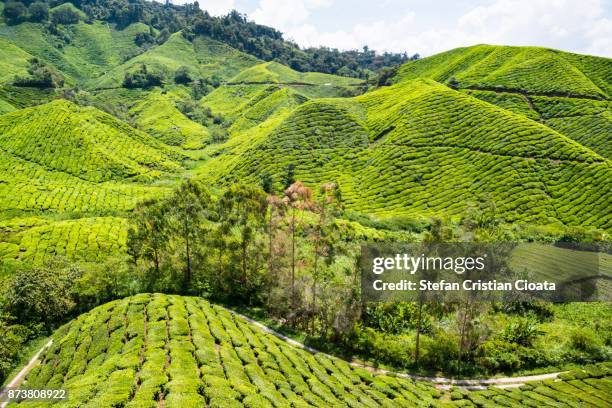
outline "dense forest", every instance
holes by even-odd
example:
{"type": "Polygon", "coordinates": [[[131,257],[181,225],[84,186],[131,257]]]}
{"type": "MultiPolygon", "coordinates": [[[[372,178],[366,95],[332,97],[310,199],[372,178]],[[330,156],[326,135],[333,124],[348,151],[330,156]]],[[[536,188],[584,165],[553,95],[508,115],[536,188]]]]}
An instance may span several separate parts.
{"type": "Polygon", "coordinates": [[[66,2],[60,0],[42,1],[25,1],[6,1],[3,14],[9,24],[16,24],[24,21],[49,22],[49,30],[54,33],[61,31],[60,24],[75,24],[81,19],[87,21],[100,20],[126,27],[132,23],[141,22],[153,27],[157,32],[145,33],[138,37],[139,45],[148,43],[153,44],[163,42],[173,33],[181,31],[186,38],[192,40],[197,36],[206,36],[222,42],[265,61],[276,61],[301,72],[312,71],[367,79],[383,68],[397,65],[420,58],[418,54],[410,56],[406,53],[379,53],[364,46],[362,50],[353,50],[341,51],[335,48],[323,47],[300,48],[298,44],[283,38],[283,34],[277,30],[248,20],[247,16],[234,10],[224,16],[216,17],[201,9],[197,1],[192,4],[174,5],[169,2],[164,4],[142,0],[89,0],[66,2]]]}

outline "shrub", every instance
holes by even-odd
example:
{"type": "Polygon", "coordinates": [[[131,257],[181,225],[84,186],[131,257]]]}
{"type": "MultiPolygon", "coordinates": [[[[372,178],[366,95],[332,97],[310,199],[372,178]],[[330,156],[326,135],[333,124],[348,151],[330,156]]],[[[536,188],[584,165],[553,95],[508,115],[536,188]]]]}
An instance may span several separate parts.
{"type": "Polygon", "coordinates": [[[28,69],[29,77],[21,77],[17,76],[14,81],[14,86],[45,88],[56,88],[63,85],[64,81],[61,75],[53,68],[37,58],[33,58],[29,60],[30,66],[28,69]]]}
{"type": "Polygon", "coordinates": [[[44,268],[26,268],[20,270],[11,278],[4,295],[4,302],[5,310],[18,318],[20,322],[42,323],[49,329],[68,315],[75,305],[71,295],[72,282],[82,273],[76,268],[62,268],[56,265],[44,268]]]}
{"type": "Polygon", "coordinates": [[[175,73],[174,80],[176,84],[187,84],[193,81],[193,79],[192,79],[188,68],[184,66],[182,66],[177,69],[175,73]]]}
{"type": "Polygon", "coordinates": [[[145,64],[141,64],[139,68],[135,71],[131,72],[126,72],[124,77],[123,86],[130,89],[133,88],[146,88],[154,86],[161,86],[163,81],[163,75],[160,73],[154,71],[150,71],[145,64]]]}
{"type": "Polygon", "coordinates": [[[521,361],[517,353],[519,347],[516,343],[512,343],[498,339],[496,339],[487,341],[480,345],[479,351],[482,356],[477,359],[478,363],[489,370],[496,371],[498,370],[503,371],[515,370],[521,367],[521,361]]]}
{"type": "Polygon", "coordinates": [[[22,20],[26,13],[26,9],[25,5],[21,2],[9,1],[4,5],[3,15],[8,21],[12,23],[16,23],[22,20]]]}
{"type": "Polygon", "coordinates": [[[211,133],[211,139],[213,143],[222,143],[228,140],[229,136],[227,132],[223,129],[213,129],[211,133]]]}
{"type": "Polygon", "coordinates": [[[34,2],[28,7],[28,11],[31,21],[37,22],[41,22],[49,20],[49,9],[47,4],[42,2],[34,2]]]}
{"type": "Polygon", "coordinates": [[[51,10],[51,20],[53,24],[61,24],[66,25],[73,24],[77,24],[81,18],[81,14],[77,8],[70,3],[65,3],[51,10]]]}
{"type": "Polygon", "coordinates": [[[601,352],[603,345],[602,341],[595,332],[591,329],[582,327],[583,328],[576,328],[570,332],[569,337],[569,342],[571,347],[579,351],[588,353],[593,355],[597,355],[601,352]]]}
{"type": "Polygon", "coordinates": [[[154,45],[155,43],[155,38],[148,32],[138,32],[134,38],[134,43],[140,47],[154,45]]]}
{"type": "Polygon", "coordinates": [[[513,320],[506,326],[501,334],[502,339],[508,342],[518,344],[524,346],[530,346],[535,338],[545,333],[539,329],[538,324],[535,320],[527,318],[519,318],[513,320]]]}

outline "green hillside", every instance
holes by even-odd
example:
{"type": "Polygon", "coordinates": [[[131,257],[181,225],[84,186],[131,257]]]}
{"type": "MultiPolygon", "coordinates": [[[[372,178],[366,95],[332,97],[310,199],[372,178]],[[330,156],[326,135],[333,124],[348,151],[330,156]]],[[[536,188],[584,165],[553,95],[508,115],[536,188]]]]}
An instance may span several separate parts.
{"type": "Polygon", "coordinates": [[[149,93],[133,106],[130,112],[138,128],[169,145],[176,146],[181,146],[187,149],[198,149],[203,147],[205,143],[210,141],[210,133],[208,129],[202,125],[189,119],[177,109],[175,100],[167,95],[162,94],[160,91],[154,91],[149,93]]]}
{"type": "Polygon", "coordinates": [[[94,260],[124,251],[128,225],[123,215],[143,199],[164,196],[170,188],[166,186],[149,184],[154,180],[175,176],[181,170],[183,156],[149,135],[133,128],[111,116],[91,107],[80,107],[63,99],[42,105],[14,111],[0,117],[0,257],[4,259],[41,262],[48,257],[59,255],[72,259],[94,260]],[[71,220],[62,220],[78,215],[86,218],[71,220]],[[103,217],[108,215],[121,215],[121,218],[103,217]],[[33,214],[42,218],[29,218],[33,214]]]}
{"type": "Polygon", "coordinates": [[[67,42],[63,39],[48,32],[41,23],[24,23],[17,25],[0,25],[0,38],[10,42],[24,51],[52,64],[63,73],[69,83],[84,82],[101,75],[110,68],[119,64],[138,53],[140,48],[135,44],[134,39],[138,33],[150,31],[145,24],[134,24],[122,30],[116,30],[109,25],[101,22],[95,22],[91,24],[80,23],[65,27],[71,40],[67,42]]]}
{"type": "Polygon", "coordinates": [[[150,68],[163,73],[168,79],[172,80],[177,69],[181,67],[187,67],[194,77],[207,77],[214,74],[223,79],[227,79],[243,69],[258,63],[257,59],[212,40],[198,39],[192,43],[184,38],[181,33],[174,33],[166,42],[143,53],[118,66],[106,74],[97,79],[90,81],[90,86],[96,88],[113,88],[121,86],[125,73],[130,71],[143,64],[150,68]]]}
{"type": "Polygon", "coordinates": [[[315,72],[299,72],[275,62],[266,62],[242,71],[227,82],[232,85],[241,84],[249,85],[256,84],[281,84],[285,86],[291,86],[300,92],[310,97],[330,97],[350,95],[354,91],[354,87],[363,82],[354,78],[343,77],[315,72]]]}
{"type": "Polygon", "coordinates": [[[76,177],[95,182],[133,178],[157,178],[161,172],[178,170],[179,166],[173,153],[148,135],[137,131],[109,115],[89,107],[80,107],[64,100],[57,100],[51,103],[10,113],[0,117],[0,148],[6,153],[43,166],[48,169],[67,173],[76,177]],[[50,121],[54,126],[49,126],[50,121]]]}
{"type": "Polygon", "coordinates": [[[29,60],[32,56],[23,50],[11,43],[3,39],[0,39],[0,84],[12,82],[16,75],[25,75],[27,70],[29,60]]]}
{"type": "Polygon", "coordinates": [[[417,61],[408,63],[401,67],[395,79],[396,81],[418,78],[430,78],[443,83],[448,83],[453,77],[457,87],[462,88],[506,90],[537,94],[579,96],[600,99],[610,97],[610,70],[612,70],[612,60],[605,58],[584,56],[538,47],[519,47],[479,45],[466,48],[458,48],[417,61]]]}
{"type": "MultiPolygon", "coordinates": [[[[239,151],[239,157],[228,166],[226,180],[247,179],[255,181],[264,173],[272,174],[280,181],[290,162],[294,164],[297,178],[313,185],[332,180],[340,183],[347,207],[363,212],[383,215],[402,214],[421,215],[460,214],[469,202],[491,197],[506,221],[581,223],[610,228],[611,217],[606,208],[610,198],[606,184],[611,175],[610,164],[606,159],[567,137],[529,119],[455,91],[430,80],[415,80],[377,90],[356,98],[316,100],[300,106],[267,135],[258,137],[248,148],[239,151]]],[[[206,164],[201,171],[208,175],[206,164]]],[[[219,166],[213,160],[211,166],[219,166]]]]}
{"type": "MultiPolygon", "coordinates": [[[[54,343],[44,353],[41,364],[35,367],[29,375],[25,387],[66,389],[70,399],[54,404],[63,407],[99,407],[103,406],[154,407],[208,406],[213,407],[366,406],[423,407],[452,406],[583,406],[605,407],[610,390],[610,368],[604,365],[585,371],[581,370],[566,374],[563,381],[536,382],[506,390],[493,387],[485,391],[439,390],[429,383],[374,373],[351,365],[344,361],[294,347],[230,312],[199,298],[162,295],[141,294],[128,298],[108,303],[80,316],[57,331],[53,336],[54,343]]],[[[47,403],[28,402],[22,405],[33,407],[51,405],[47,403]]]]}

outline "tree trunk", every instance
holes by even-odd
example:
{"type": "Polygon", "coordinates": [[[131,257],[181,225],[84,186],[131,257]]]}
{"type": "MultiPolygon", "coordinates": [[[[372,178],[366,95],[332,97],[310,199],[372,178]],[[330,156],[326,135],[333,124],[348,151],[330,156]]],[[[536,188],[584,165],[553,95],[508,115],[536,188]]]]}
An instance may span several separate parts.
{"type": "Polygon", "coordinates": [[[268,233],[269,237],[268,248],[269,251],[268,256],[268,265],[267,288],[267,300],[266,298],[268,312],[270,310],[270,306],[272,287],[274,254],[273,253],[273,241],[274,237],[273,228],[273,204],[271,204],[270,209],[270,215],[268,227],[268,233]]]}
{"type": "Polygon", "coordinates": [[[190,247],[189,236],[187,233],[185,236],[186,264],[186,271],[184,279],[185,279],[184,286],[185,284],[185,289],[187,289],[191,281],[191,266],[190,247]]]}
{"type": "Polygon", "coordinates": [[[418,368],[419,365],[420,355],[420,336],[422,328],[422,313],[423,301],[422,296],[419,296],[419,304],[418,309],[417,326],[415,346],[415,364],[418,368]]]}
{"type": "Polygon", "coordinates": [[[293,208],[292,213],[292,226],[291,230],[292,234],[292,247],[291,258],[292,256],[291,265],[291,284],[292,304],[295,309],[296,304],[295,281],[295,225],[296,221],[295,214],[295,208],[293,208]]]}

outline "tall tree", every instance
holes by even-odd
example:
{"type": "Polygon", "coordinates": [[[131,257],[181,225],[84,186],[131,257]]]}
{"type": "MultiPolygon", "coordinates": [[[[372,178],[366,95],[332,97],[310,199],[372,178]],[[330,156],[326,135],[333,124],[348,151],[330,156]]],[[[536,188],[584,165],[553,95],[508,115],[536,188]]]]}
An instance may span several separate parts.
{"type": "Polygon", "coordinates": [[[135,263],[139,258],[152,263],[154,275],[154,279],[147,279],[147,285],[151,291],[155,281],[161,277],[161,266],[163,254],[168,245],[169,235],[169,227],[165,212],[169,209],[165,202],[158,200],[148,200],[139,205],[135,210],[134,225],[129,231],[128,236],[128,252],[133,258],[135,263]]]}
{"type": "Polygon", "coordinates": [[[230,188],[224,193],[219,201],[220,225],[229,236],[234,232],[238,235],[239,265],[239,270],[237,286],[247,301],[252,302],[252,298],[259,283],[259,266],[263,258],[261,248],[252,249],[257,245],[257,237],[262,233],[266,223],[266,211],[267,203],[265,193],[257,187],[242,185],[237,185],[230,188]]]}
{"type": "Polygon", "coordinates": [[[300,181],[296,181],[285,190],[285,195],[284,200],[290,209],[291,211],[290,225],[289,225],[291,237],[291,298],[292,306],[295,307],[297,300],[295,284],[296,268],[296,237],[298,222],[298,215],[303,211],[310,208],[312,204],[312,191],[302,183],[300,181]]]}
{"type": "Polygon", "coordinates": [[[189,291],[192,280],[194,268],[194,255],[198,250],[197,244],[203,237],[204,230],[201,225],[206,221],[211,207],[211,198],[208,192],[200,186],[200,184],[192,180],[188,179],[179,188],[169,200],[168,219],[171,231],[182,241],[182,252],[185,263],[183,267],[183,292],[189,291]]]}
{"type": "Polygon", "coordinates": [[[334,220],[341,207],[341,202],[340,191],[338,185],[334,183],[326,183],[321,186],[318,200],[313,206],[313,210],[318,216],[311,235],[314,249],[314,254],[312,284],[311,325],[311,332],[315,332],[315,323],[317,311],[317,288],[320,278],[320,261],[322,257],[328,265],[333,261],[334,246],[337,239],[334,220]]]}
{"type": "Polygon", "coordinates": [[[268,260],[267,285],[267,300],[268,309],[270,309],[272,294],[271,294],[273,285],[277,280],[277,275],[276,270],[277,264],[276,259],[279,251],[276,244],[280,223],[285,214],[286,207],[284,201],[275,195],[270,195],[267,197],[268,209],[268,221],[267,225],[268,243],[268,260]]]}

